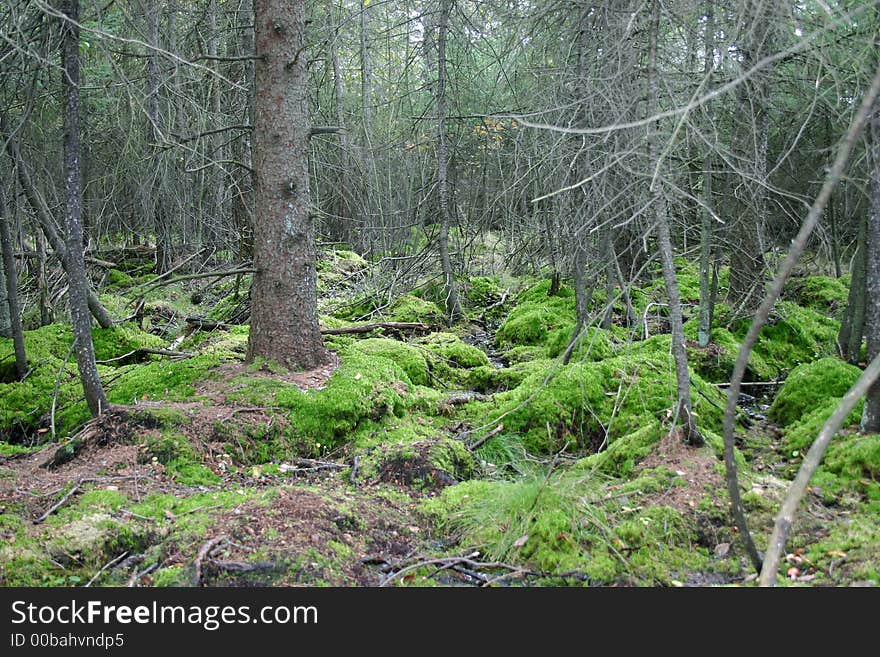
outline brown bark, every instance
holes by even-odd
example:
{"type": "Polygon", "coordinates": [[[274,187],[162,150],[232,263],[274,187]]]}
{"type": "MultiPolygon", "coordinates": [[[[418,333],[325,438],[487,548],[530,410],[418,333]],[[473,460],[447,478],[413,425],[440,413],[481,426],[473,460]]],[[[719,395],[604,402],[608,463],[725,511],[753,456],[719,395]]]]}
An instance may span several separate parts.
{"type": "Polygon", "coordinates": [[[79,42],[79,0],[65,0],[62,10],[66,17],[62,26],[62,80],[64,91],[64,154],[67,205],[66,222],[67,235],[66,270],[69,284],[68,295],[75,350],[79,373],[86,400],[92,416],[100,415],[107,407],[107,400],[98,375],[91,333],[91,319],[88,307],[88,281],[86,275],[83,250],[81,148],[80,137],[80,98],[79,93],[80,77],[79,42]]]}
{"type": "Polygon", "coordinates": [[[305,1],[254,0],[256,55],[255,76],[254,161],[256,176],[254,248],[254,275],[252,291],[251,325],[247,357],[249,362],[258,357],[276,361],[291,369],[310,369],[326,363],[329,355],[322,342],[317,316],[317,299],[315,231],[311,216],[308,159],[309,124],[307,105],[307,67],[305,43],[305,1]]]}

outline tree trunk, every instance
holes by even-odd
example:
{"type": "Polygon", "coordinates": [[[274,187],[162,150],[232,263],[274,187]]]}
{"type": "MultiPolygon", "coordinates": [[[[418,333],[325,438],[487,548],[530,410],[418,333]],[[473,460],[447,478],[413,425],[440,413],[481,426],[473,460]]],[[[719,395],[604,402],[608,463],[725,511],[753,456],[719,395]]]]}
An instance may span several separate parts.
{"type": "Polygon", "coordinates": [[[449,251],[449,242],[448,238],[451,220],[448,180],[448,141],[446,132],[447,98],[446,92],[447,78],[446,46],[449,16],[452,0],[440,0],[440,14],[438,28],[438,70],[437,93],[438,133],[438,196],[441,226],[438,242],[442,269],[444,277],[444,288],[446,311],[451,321],[455,321],[462,316],[454,274],[449,251]]]}
{"type": "Polygon", "coordinates": [[[0,251],[2,251],[2,265],[0,265],[0,271],[5,270],[5,282],[6,305],[8,310],[11,338],[12,336],[15,357],[16,373],[19,380],[23,379],[27,371],[27,365],[18,293],[17,270],[16,272],[13,250],[13,241],[10,229],[10,220],[5,189],[0,183],[0,251]]]}
{"type": "MultiPolygon", "coordinates": [[[[67,263],[67,246],[55,227],[55,223],[45,202],[38,194],[31,178],[21,157],[17,142],[14,136],[10,134],[0,116],[0,134],[5,141],[8,154],[14,163],[18,178],[26,198],[33,211],[43,232],[66,271],[67,263]]],[[[88,307],[98,323],[102,328],[110,328],[113,324],[113,320],[92,289],[87,285],[86,291],[88,307]]],[[[82,253],[82,242],[77,247],[82,253]]]]}
{"type": "MultiPolygon", "coordinates": [[[[712,173],[713,159],[708,150],[703,159],[703,176],[702,195],[703,205],[700,209],[701,223],[700,244],[699,279],[700,289],[698,339],[698,345],[704,348],[710,343],[713,308],[711,288],[712,264],[713,218],[711,212],[713,207],[712,188],[712,173]]],[[[712,73],[714,66],[714,9],[712,0],[706,0],[706,21],[704,37],[704,59],[703,74],[708,78],[712,73]]],[[[711,120],[712,116],[707,102],[705,110],[711,120]]]]}
{"type": "Polygon", "coordinates": [[[256,175],[254,250],[254,265],[257,270],[253,277],[251,323],[247,361],[262,358],[275,361],[291,369],[311,369],[326,363],[329,355],[322,342],[317,316],[315,229],[310,215],[309,158],[309,132],[305,38],[305,1],[255,0],[254,5],[257,62],[255,68],[254,160],[256,175]]]}
{"type": "Polygon", "coordinates": [[[838,343],[842,358],[851,364],[857,365],[860,359],[862,342],[865,334],[866,291],[865,286],[866,262],[867,216],[863,216],[860,221],[856,252],[853,257],[853,261],[847,307],[841,323],[841,327],[838,337],[838,343]]]}
{"type": "Polygon", "coordinates": [[[80,107],[79,14],[79,0],[64,0],[62,11],[66,17],[62,26],[62,80],[64,91],[64,154],[67,209],[66,213],[67,249],[65,260],[69,287],[68,292],[71,320],[77,363],[86,401],[93,417],[101,414],[107,407],[107,400],[98,375],[91,333],[91,319],[88,307],[88,282],[85,269],[83,249],[81,153],[80,132],[80,107]]]}
{"type": "MultiPolygon", "coordinates": [[[[865,332],[867,343],[867,360],[871,363],[880,353],[880,96],[874,101],[871,119],[869,139],[870,147],[870,206],[867,224],[865,248],[865,332]]],[[[880,382],[875,381],[868,391],[861,424],[862,431],[872,433],[880,433],[880,382]]],[[[880,8],[878,8],[878,18],[880,18],[880,8]]]]}
{"type": "MultiPolygon", "coordinates": [[[[5,273],[6,266],[5,259],[0,265],[0,337],[9,338],[12,336],[12,324],[10,312],[10,305],[8,295],[7,277],[5,273]]],[[[5,212],[0,219],[5,225],[6,222],[5,212]]],[[[0,208],[1,213],[3,208],[0,208]]]]}
{"type": "MultiPolygon", "coordinates": [[[[767,155],[769,135],[769,116],[767,110],[768,83],[766,68],[739,85],[737,94],[741,117],[734,133],[734,149],[739,157],[743,170],[734,172],[737,182],[733,187],[738,217],[732,222],[730,240],[730,280],[729,297],[732,303],[741,305],[745,310],[753,310],[763,297],[764,259],[765,244],[763,236],[766,226],[766,199],[767,155]]],[[[743,0],[741,10],[745,33],[741,35],[742,71],[750,70],[768,52],[772,16],[770,3],[765,0],[743,0]]]]}
{"type": "MultiPolygon", "coordinates": [[[[690,381],[684,334],[679,290],[673,260],[673,249],[668,220],[666,202],[661,186],[663,182],[658,178],[655,189],[651,190],[660,259],[669,303],[673,359],[675,363],[678,402],[676,416],[682,423],[685,441],[689,444],[698,445],[703,443],[693,415],[690,393],[690,381]]],[[[653,0],[649,38],[648,83],[648,98],[647,115],[652,116],[657,113],[659,85],[657,66],[657,44],[660,21],[660,0],[653,0]]],[[[647,146],[648,162],[653,165],[658,154],[659,124],[655,122],[649,126],[647,146]]]]}

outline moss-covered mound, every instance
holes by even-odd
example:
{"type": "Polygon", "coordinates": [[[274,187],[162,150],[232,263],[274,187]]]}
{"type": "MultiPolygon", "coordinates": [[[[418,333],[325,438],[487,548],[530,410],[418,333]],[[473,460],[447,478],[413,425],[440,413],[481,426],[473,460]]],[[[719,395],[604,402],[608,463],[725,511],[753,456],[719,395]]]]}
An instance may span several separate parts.
{"type": "Polygon", "coordinates": [[[848,277],[844,279],[825,276],[794,277],[788,281],[783,292],[783,297],[804,307],[826,315],[834,316],[847,305],[849,290],[849,282],[848,277]]]}
{"type": "Polygon", "coordinates": [[[605,479],[578,472],[562,472],[548,476],[527,477],[515,482],[479,480],[467,482],[445,489],[440,496],[426,502],[423,507],[432,517],[440,530],[455,537],[468,549],[475,549],[492,560],[523,564],[537,571],[559,575],[549,583],[610,584],[624,579],[649,584],[670,584],[689,571],[708,567],[710,559],[706,548],[694,548],[696,528],[693,522],[672,508],[661,506],[646,508],[633,504],[630,499],[682,483],[675,473],[665,469],[656,469],[615,488],[615,495],[608,495],[605,479]],[[577,574],[574,579],[566,579],[565,573],[577,574]]]}
{"type": "Polygon", "coordinates": [[[771,405],[768,416],[785,427],[815,410],[826,401],[840,399],[860,376],[861,371],[858,367],[848,364],[836,357],[826,357],[810,363],[806,363],[793,369],[771,405]]]}
{"type": "MultiPolygon", "coordinates": [[[[12,437],[30,434],[40,427],[46,428],[54,396],[56,412],[56,430],[70,431],[88,417],[77,372],[75,359],[71,351],[72,333],[67,325],[53,324],[25,333],[25,347],[31,372],[23,382],[15,381],[13,369],[2,371],[3,381],[0,385],[0,431],[12,437]],[[54,395],[57,380],[58,394],[54,395]]],[[[109,401],[113,403],[128,403],[157,394],[174,396],[179,386],[187,386],[192,380],[182,381],[192,369],[204,368],[205,362],[159,362],[158,357],[137,351],[141,348],[155,348],[164,346],[162,340],[131,325],[125,325],[105,329],[93,328],[93,337],[99,372],[104,380],[109,401]]],[[[14,363],[12,340],[0,338],[0,363],[14,363]]],[[[185,396],[192,393],[192,388],[188,387],[180,393],[185,396]]]]}
{"type": "MultiPolygon", "coordinates": [[[[776,376],[783,376],[789,371],[799,365],[836,353],[836,341],[840,326],[839,322],[811,309],[802,307],[790,301],[780,301],[776,306],[775,315],[769,324],[763,328],[755,346],[755,352],[766,364],[769,371],[774,371],[776,376]]],[[[732,329],[732,333],[740,340],[744,337],[748,329],[748,322],[738,322],[732,329]]]]}
{"type": "MultiPolygon", "coordinates": [[[[670,422],[675,405],[675,378],[672,358],[663,347],[663,339],[653,340],[641,351],[596,362],[578,362],[534,372],[513,390],[495,395],[491,402],[473,402],[468,413],[489,425],[504,424],[506,431],[521,434],[527,449],[543,453],[554,452],[568,445],[569,449],[594,451],[608,439],[627,434],[656,420],[670,422]]],[[[723,397],[717,388],[704,382],[697,374],[692,374],[694,409],[700,425],[716,430],[720,425],[723,397]]]]}
{"type": "Polygon", "coordinates": [[[500,326],[496,335],[496,341],[499,346],[506,347],[546,344],[548,334],[554,331],[568,332],[568,337],[571,336],[575,322],[574,290],[563,285],[555,296],[548,296],[551,281],[544,281],[520,293],[517,304],[500,326]]]}
{"type": "Polygon", "coordinates": [[[412,345],[396,340],[385,338],[369,338],[352,343],[351,349],[369,356],[375,356],[390,360],[399,366],[408,377],[410,382],[417,385],[428,385],[428,364],[422,350],[412,345]]]}

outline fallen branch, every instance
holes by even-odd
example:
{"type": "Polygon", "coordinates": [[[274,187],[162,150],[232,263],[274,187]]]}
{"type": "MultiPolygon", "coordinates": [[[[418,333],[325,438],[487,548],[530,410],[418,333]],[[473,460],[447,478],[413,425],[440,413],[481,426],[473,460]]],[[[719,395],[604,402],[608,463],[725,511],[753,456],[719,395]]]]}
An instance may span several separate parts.
{"type": "Polygon", "coordinates": [[[376,322],[347,327],[337,328],[321,328],[321,334],[326,335],[336,335],[362,333],[369,332],[381,328],[393,330],[407,330],[430,331],[430,327],[424,323],[418,322],[376,322]]]}
{"type": "Polygon", "coordinates": [[[241,274],[256,273],[256,269],[252,268],[238,268],[230,270],[224,270],[183,275],[166,279],[158,282],[154,279],[145,284],[141,295],[156,288],[184,281],[208,278],[222,278],[241,274]]]}
{"type": "Polygon", "coordinates": [[[33,521],[33,524],[40,524],[46,520],[51,515],[67,503],[67,502],[80,488],[85,483],[92,480],[86,479],[80,479],[58,502],[53,505],[43,514],[38,518],[33,521]]]}
{"type": "Polygon", "coordinates": [[[149,354],[166,356],[180,359],[193,357],[195,355],[191,353],[165,349],[143,347],[132,350],[122,355],[113,358],[101,360],[97,360],[96,363],[101,364],[106,364],[125,359],[138,354],[149,354]]]}
{"type": "Polygon", "coordinates": [[[469,451],[473,451],[481,446],[491,438],[496,435],[500,433],[504,428],[503,422],[494,429],[481,438],[466,446],[469,451]]]}
{"type": "Polygon", "coordinates": [[[460,405],[468,403],[472,401],[484,401],[490,398],[486,395],[475,392],[465,392],[465,393],[454,395],[441,402],[442,405],[460,405]]]}
{"type": "Polygon", "coordinates": [[[154,563],[149,566],[143,570],[139,572],[136,568],[132,574],[127,583],[127,587],[131,588],[135,587],[138,581],[143,577],[153,571],[157,569],[159,565],[158,563],[154,563]]]}
{"type": "Polygon", "coordinates": [[[211,551],[227,539],[226,535],[220,535],[205,542],[199,550],[196,557],[194,564],[193,586],[198,587],[202,586],[202,566],[204,561],[211,551]]]}
{"type": "Polygon", "coordinates": [[[228,329],[229,325],[223,322],[221,322],[202,317],[194,316],[185,317],[185,320],[192,328],[200,330],[228,329]]]}
{"type": "Polygon", "coordinates": [[[211,560],[211,564],[216,568],[220,570],[242,573],[252,572],[258,570],[266,570],[276,568],[275,562],[261,562],[253,563],[233,561],[211,560]]]}
{"type": "Polygon", "coordinates": [[[473,557],[480,556],[478,551],[463,557],[455,557],[428,559],[419,561],[390,574],[381,580],[378,586],[384,587],[394,580],[408,573],[425,567],[436,566],[438,571],[463,566],[473,569],[505,569],[525,575],[542,575],[540,573],[502,562],[483,562],[475,561],[473,557]]]}

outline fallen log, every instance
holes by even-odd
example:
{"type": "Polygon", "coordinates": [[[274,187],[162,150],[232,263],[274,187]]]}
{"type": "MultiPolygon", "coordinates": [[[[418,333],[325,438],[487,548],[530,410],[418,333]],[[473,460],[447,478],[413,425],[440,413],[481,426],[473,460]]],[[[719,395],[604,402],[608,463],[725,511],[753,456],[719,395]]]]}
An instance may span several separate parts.
{"type": "Polygon", "coordinates": [[[430,331],[430,327],[424,323],[418,322],[376,322],[346,327],[336,328],[321,328],[321,334],[328,335],[334,335],[364,333],[378,329],[401,330],[430,331]]]}

